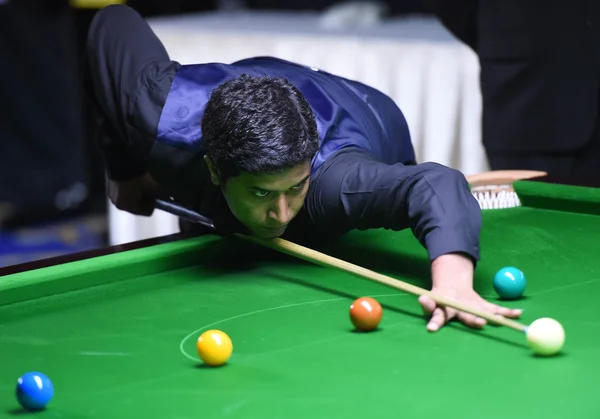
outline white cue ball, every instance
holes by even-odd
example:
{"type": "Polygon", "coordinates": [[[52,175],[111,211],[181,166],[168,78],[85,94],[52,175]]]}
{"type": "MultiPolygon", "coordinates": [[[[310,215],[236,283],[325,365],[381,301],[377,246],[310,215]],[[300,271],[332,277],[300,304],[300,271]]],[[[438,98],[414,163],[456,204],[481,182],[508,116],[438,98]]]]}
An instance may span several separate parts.
{"type": "Polygon", "coordinates": [[[546,356],[553,355],[559,352],[563,347],[565,340],[565,332],[561,324],[557,321],[551,318],[540,318],[531,323],[526,332],[526,336],[529,347],[533,350],[535,354],[546,356]]]}

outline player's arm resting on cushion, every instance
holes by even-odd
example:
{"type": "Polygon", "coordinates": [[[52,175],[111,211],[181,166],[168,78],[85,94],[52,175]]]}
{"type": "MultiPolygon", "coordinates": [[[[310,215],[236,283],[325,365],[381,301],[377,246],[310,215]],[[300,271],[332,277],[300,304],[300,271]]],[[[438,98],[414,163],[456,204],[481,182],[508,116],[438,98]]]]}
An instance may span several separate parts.
{"type": "MultiPolygon", "coordinates": [[[[497,306],[484,300],[473,290],[473,276],[475,263],[479,258],[479,237],[481,225],[481,209],[472,194],[465,178],[460,172],[435,163],[426,163],[405,166],[401,164],[389,165],[378,162],[361,152],[345,152],[333,157],[316,176],[311,211],[319,216],[327,224],[334,224],[343,229],[362,229],[385,228],[397,231],[410,228],[417,239],[427,249],[431,262],[432,292],[508,317],[519,317],[520,311],[497,306]]],[[[466,313],[457,313],[454,309],[437,306],[430,298],[422,296],[419,301],[425,312],[432,315],[427,328],[433,332],[454,317],[471,327],[480,327],[486,324],[484,320],[466,313]]]]}

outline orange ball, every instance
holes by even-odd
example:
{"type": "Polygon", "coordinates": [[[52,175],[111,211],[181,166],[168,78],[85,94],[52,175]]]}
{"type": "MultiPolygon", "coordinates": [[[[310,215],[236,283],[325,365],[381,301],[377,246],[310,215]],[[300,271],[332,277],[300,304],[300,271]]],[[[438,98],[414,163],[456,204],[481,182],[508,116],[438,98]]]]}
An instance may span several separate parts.
{"type": "Polygon", "coordinates": [[[361,297],[354,301],[350,307],[350,318],[354,326],[361,331],[371,331],[377,329],[382,317],[382,308],[378,301],[369,297],[361,297]]]}
{"type": "Polygon", "coordinates": [[[220,366],[226,363],[232,354],[233,346],[231,339],[227,334],[219,330],[209,330],[202,333],[198,339],[196,345],[198,354],[200,358],[206,365],[213,366],[220,366]]]}

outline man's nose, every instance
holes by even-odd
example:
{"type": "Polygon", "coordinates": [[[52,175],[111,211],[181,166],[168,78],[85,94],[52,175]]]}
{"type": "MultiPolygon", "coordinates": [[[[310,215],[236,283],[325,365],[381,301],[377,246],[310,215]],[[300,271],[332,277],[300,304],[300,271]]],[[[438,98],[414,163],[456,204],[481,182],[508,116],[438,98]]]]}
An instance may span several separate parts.
{"type": "Polygon", "coordinates": [[[285,194],[280,194],[273,202],[273,204],[269,212],[269,218],[276,221],[280,225],[284,225],[290,222],[290,218],[289,203],[287,198],[285,194]]]}

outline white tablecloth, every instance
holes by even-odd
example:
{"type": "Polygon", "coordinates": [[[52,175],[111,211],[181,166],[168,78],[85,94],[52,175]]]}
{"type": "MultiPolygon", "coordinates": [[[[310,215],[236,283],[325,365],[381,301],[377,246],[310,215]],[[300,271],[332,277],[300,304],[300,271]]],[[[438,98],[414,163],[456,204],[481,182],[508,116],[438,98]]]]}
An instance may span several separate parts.
{"type": "MultiPolygon", "coordinates": [[[[481,172],[488,169],[480,139],[481,102],[479,86],[479,64],[474,53],[450,35],[437,20],[425,17],[412,17],[387,20],[375,28],[343,29],[327,29],[321,25],[320,15],[311,13],[218,12],[154,19],[149,20],[151,27],[163,42],[171,58],[185,64],[204,62],[229,62],[253,56],[270,55],[293,61],[364,82],[388,94],[401,108],[407,118],[419,161],[434,161],[460,170],[466,174],[481,172]]],[[[115,244],[178,232],[177,219],[158,210],[152,217],[136,217],[118,210],[110,204],[110,240],[115,244]]]]}

